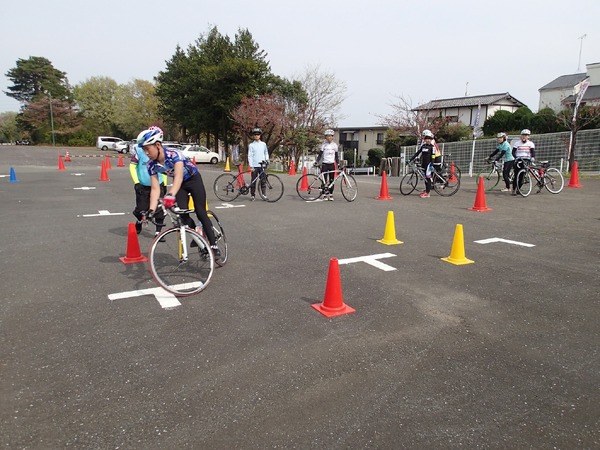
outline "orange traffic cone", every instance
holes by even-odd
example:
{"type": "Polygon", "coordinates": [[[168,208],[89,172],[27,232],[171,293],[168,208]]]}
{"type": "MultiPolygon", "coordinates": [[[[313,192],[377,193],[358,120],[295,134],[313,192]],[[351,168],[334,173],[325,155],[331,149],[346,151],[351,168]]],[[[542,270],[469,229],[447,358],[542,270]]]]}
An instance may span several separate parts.
{"type": "Polygon", "coordinates": [[[456,173],[454,161],[452,161],[451,164],[449,181],[452,182],[456,182],[457,180],[457,178],[455,174],[456,173]]]}
{"type": "Polygon", "coordinates": [[[198,165],[197,164],[195,156],[193,156],[193,160],[192,160],[194,164],[194,165],[198,165]]]}
{"type": "Polygon", "coordinates": [[[124,167],[124,164],[122,155],[120,153],[119,157],[117,167],[124,167]]]}
{"type": "Polygon", "coordinates": [[[485,192],[485,188],[484,184],[483,177],[480,177],[478,183],[477,192],[475,202],[473,207],[468,209],[473,211],[484,212],[491,211],[492,209],[487,207],[486,205],[485,192]]]}
{"type": "Polygon", "coordinates": [[[107,174],[106,166],[104,160],[102,160],[101,163],[101,173],[99,181],[110,181],[107,174]]]}
{"type": "Polygon", "coordinates": [[[579,185],[578,172],[578,166],[576,160],[573,164],[571,172],[570,180],[568,186],[568,187],[575,188],[580,188],[584,187],[580,184],[579,185]]]}
{"type": "Polygon", "coordinates": [[[62,157],[62,155],[59,155],[58,164],[58,170],[66,170],[62,157]]]}
{"type": "Polygon", "coordinates": [[[303,167],[302,176],[301,180],[302,178],[301,184],[299,190],[302,191],[308,191],[308,184],[307,171],[306,167],[303,167]]]}
{"type": "Polygon", "coordinates": [[[105,164],[106,170],[112,170],[111,161],[109,156],[107,154],[105,160],[106,162],[105,164]]]}
{"type": "Polygon", "coordinates": [[[289,173],[287,174],[292,175],[296,175],[295,163],[293,159],[292,160],[290,166],[289,173]]]}
{"type": "Polygon", "coordinates": [[[128,226],[128,238],[126,252],[126,256],[118,258],[125,264],[129,264],[147,261],[147,258],[141,254],[138,238],[135,228],[135,225],[132,221],[128,226]]]}
{"type": "Polygon", "coordinates": [[[379,197],[375,198],[378,200],[389,200],[393,199],[389,194],[388,192],[387,177],[386,171],[382,171],[382,179],[379,197]]]}
{"type": "Polygon", "coordinates": [[[323,304],[313,304],[310,306],[327,317],[332,317],[355,312],[356,310],[343,303],[341,281],[339,270],[338,260],[335,258],[331,258],[329,268],[323,304]]]}
{"type": "Polygon", "coordinates": [[[68,151],[66,151],[65,160],[65,162],[71,162],[71,159],[68,151]]]}

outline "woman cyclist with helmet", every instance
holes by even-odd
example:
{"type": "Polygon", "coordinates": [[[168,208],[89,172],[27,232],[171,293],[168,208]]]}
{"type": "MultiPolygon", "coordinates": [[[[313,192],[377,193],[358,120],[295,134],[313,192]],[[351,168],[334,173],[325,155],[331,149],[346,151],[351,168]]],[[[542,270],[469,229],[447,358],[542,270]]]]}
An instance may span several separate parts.
{"type": "MultiPolygon", "coordinates": [[[[173,184],[161,202],[167,208],[172,208],[176,204],[182,209],[188,209],[188,192],[196,205],[196,214],[210,243],[215,259],[220,259],[221,255],[216,243],[211,222],[204,207],[206,203],[206,193],[202,178],[195,164],[183,155],[178,150],[168,149],[162,146],[163,136],[162,130],[157,127],[152,127],[139,133],[137,143],[149,158],[147,169],[151,179],[150,208],[148,215],[150,218],[158,206],[160,191],[159,175],[164,174],[173,178],[173,184]]],[[[182,218],[183,223],[192,228],[196,227],[192,218],[186,213],[182,218]]]]}
{"type": "Polygon", "coordinates": [[[535,161],[535,146],[533,142],[528,139],[531,134],[530,129],[523,129],[521,132],[521,137],[512,142],[512,154],[515,159],[514,164],[514,177],[512,191],[512,195],[517,195],[516,188],[517,190],[517,185],[522,186],[523,180],[517,180],[517,175],[521,169],[525,168],[525,163],[535,161]]]}
{"type": "Polygon", "coordinates": [[[502,159],[503,161],[503,178],[506,187],[500,191],[503,192],[510,192],[510,173],[514,165],[514,159],[511,147],[507,141],[507,137],[506,133],[502,132],[497,134],[497,146],[494,152],[489,155],[487,159],[490,161],[498,152],[498,155],[495,160],[496,162],[502,159]]]}
{"type": "Polygon", "coordinates": [[[426,190],[420,194],[420,198],[429,198],[432,185],[431,178],[432,170],[434,170],[433,165],[433,161],[435,150],[433,143],[434,134],[429,130],[424,130],[422,133],[423,142],[415,154],[411,158],[408,162],[413,162],[421,154],[421,167],[425,173],[425,182],[426,190]]]}
{"type": "MultiPolygon", "coordinates": [[[[328,129],[324,132],[325,140],[321,146],[315,165],[321,165],[321,171],[324,175],[325,180],[328,185],[332,183],[335,177],[336,163],[339,167],[339,157],[337,144],[333,140],[334,132],[332,129],[328,129]]],[[[324,193],[324,199],[326,199],[333,202],[333,195],[334,187],[332,184],[328,193],[324,193]]]]}

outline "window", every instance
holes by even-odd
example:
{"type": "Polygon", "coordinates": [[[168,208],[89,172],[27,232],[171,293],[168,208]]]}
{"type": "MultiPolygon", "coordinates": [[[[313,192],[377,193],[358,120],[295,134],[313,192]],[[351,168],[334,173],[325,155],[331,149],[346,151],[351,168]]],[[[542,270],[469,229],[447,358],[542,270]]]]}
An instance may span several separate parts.
{"type": "Polygon", "coordinates": [[[377,137],[376,142],[377,145],[383,145],[384,141],[384,133],[377,133],[377,137]]]}

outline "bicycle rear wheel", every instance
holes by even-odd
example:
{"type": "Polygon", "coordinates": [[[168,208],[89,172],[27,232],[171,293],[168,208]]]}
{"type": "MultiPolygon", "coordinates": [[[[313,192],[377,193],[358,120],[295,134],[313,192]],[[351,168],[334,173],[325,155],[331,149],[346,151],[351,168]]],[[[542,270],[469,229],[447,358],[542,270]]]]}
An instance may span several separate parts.
{"type": "Polygon", "coordinates": [[[180,228],[171,228],[164,231],[154,239],[149,254],[149,265],[151,274],[155,281],[165,290],[177,296],[188,296],[196,294],[204,290],[210,281],[214,270],[214,257],[207,241],[196,231],[189,229],[185,230],[185,249],[188,257],[184,257],[184,248],[180,228]]]}
{"type": "Polygon", "coordinates": [[[340,177],[340,189],[343,196],[348,202],[352,202],[356,199],[358,191],[358,187],[355,178],[351,175],[345,174],[340,177]]]}
{"type": "Polygon", "coordinates": [[[521,196],[526,197],[531,193],[533,185],[532,184],[532,180],[528,170],[526,169],[521,169],[517,174],[515,179],[517,184],[517,191],[521,196]]]}
{"type": "Polygon", "coordinates": [[[409,171],[411,172],[406,173],[402,179],[399,186],[400,192],[404,195],[408,195],[415,190],[419,180],[418,175],[413,171],[409,171]]]}
{"type": "Polygon", "coordinates": [[[442,174],[434,173],[432,175],[432,184],[434,189],[439,195],[444,196],[452,196],[459,190],[460,186],[460,179],[455,172],[448,168],[442,174]]]}
{"type": "Polygon", "coordinates": [[[243,174],[237,175],[226,173],[217,177],[213,185],[213,190],[216,197],[222,201],[228,202],[236,199],[240,194],[239,188],[242,184],[243,180],[243,174]]]}
{"type": "Polygon", "coordinates": [[[563,176],[558,169],[554,168],[550,168],[546,170],[544,178],[545,187],[550,193],[557,194],[563,190],[564,184],[564,180],[563,176]]]}
{"type": "Polygon", "coordinates": [[[207,212],[209,218],[210,218],[216,242],[222,256],[214,262],[218,265],[222,267],[226,264],[228,257],[228,247],[225,232],[216,215],[213,211],[209,210],[207,212]]]}
{"type": "Polygon", "coordinates": [[[321,179],[317,176],[313,174],[307,174],[300,177],[297,182],[296,186],[296,190],[298,194],[303,200],[308,201],[312,201],[316,200],[321,196],[323,191],[323,187],[321,179]],[[305,188],[303,190],[303,183],[305,188]]]}
{"type": "Polygon", "coordinates": [[[500,173],[493,167],[487,167],[481,170],[477,177],[477,184],[483,178],[484,187],[486,191],[490,191],[496,187],[500,181],[501,177],[500,173]]]}
{"type": "Polygon", "coordinates": [[[265,176],[265,180],[258,180],[258,190],[259,194],[264,201],[271,202],[277,202],[282,196],[284,191],[284,187],[282,182],[280,178],[273,174],[269,174],[265,176]]]}

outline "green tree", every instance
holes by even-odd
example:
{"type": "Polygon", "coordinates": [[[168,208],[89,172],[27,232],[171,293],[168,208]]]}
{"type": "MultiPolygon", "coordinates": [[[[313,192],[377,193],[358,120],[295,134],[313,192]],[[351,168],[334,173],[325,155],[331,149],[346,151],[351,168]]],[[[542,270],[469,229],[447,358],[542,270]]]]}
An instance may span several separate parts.
{"type": "Polygon", "coordinates": [[[142,130],[151,125],[159,124],[158,109],[158,101],[154,93],[154,86],[151,82],[144,80],[136,79],[125,85],[120,85],[116,91],[114,121],[120,131],[126,136],[133,138],[142,130]]]}
{"type": "Polygon", "coordinates": [[[554,111],[550,108],[543,108],[532,116],[530,120],[530,126],[532,130],[535,130],[535,133],[551,133],[559,131],[564,131],[564,127],[559,124],[559,120],[554,111]]]}
{"type": "Polygon", "coordinates": [[[111,135],[115,133],[116,111],[116,99],[119,86],[117,82],[111,78],[107,77],[92,77],[75,86],[73,90],[75,100],[85,119],[85,128],[97,135],[111,135]]]}
{"type": "Polygon", "coordinates": [[[28,59],[19,59],[16,63],[16,67],[7,71],[6,76],[12,81],[13,85],[9,87],[5,94],[25,104],[31,102],[37,101],[42,97],[50,95],[55,99],[70,102],[71,98],[71,90],[65,73],[55,68],[48,59],[41,57],[31,57],[28,59]]]}
{"type": "MultiPolygon", "coordinates": [[[[524,106],[517,109],[513,114],[513,128],[512,129],[520,131],[525,128],[531,128],[531,122],[534,115],[528,107],[524,106]]],[[[506,131],[505,129],[500,131],[506,131]]]]}
{"type": "Polygon", "coordinates": [[[494,135],[500,132],[507,132],[515,129],[515,123],[513,113],[505,110],[498,110],[492,116],[485,120],[482,129],[485,135],[490,136],[494,135]]]}
{"type": "Polygon", "coordinates": [[[0,114],[0,140],[7,142],[13,142],[20,138],[17,127],[17,113],[13,112],[5,112],[0,114]]]}
{"type": "Polygon", "coordinates": [[[463,140],[472,139],[472,130],[470,126],[460,123],[444,123],[435,136],[437,142],[455,142],[463,140]]]}

